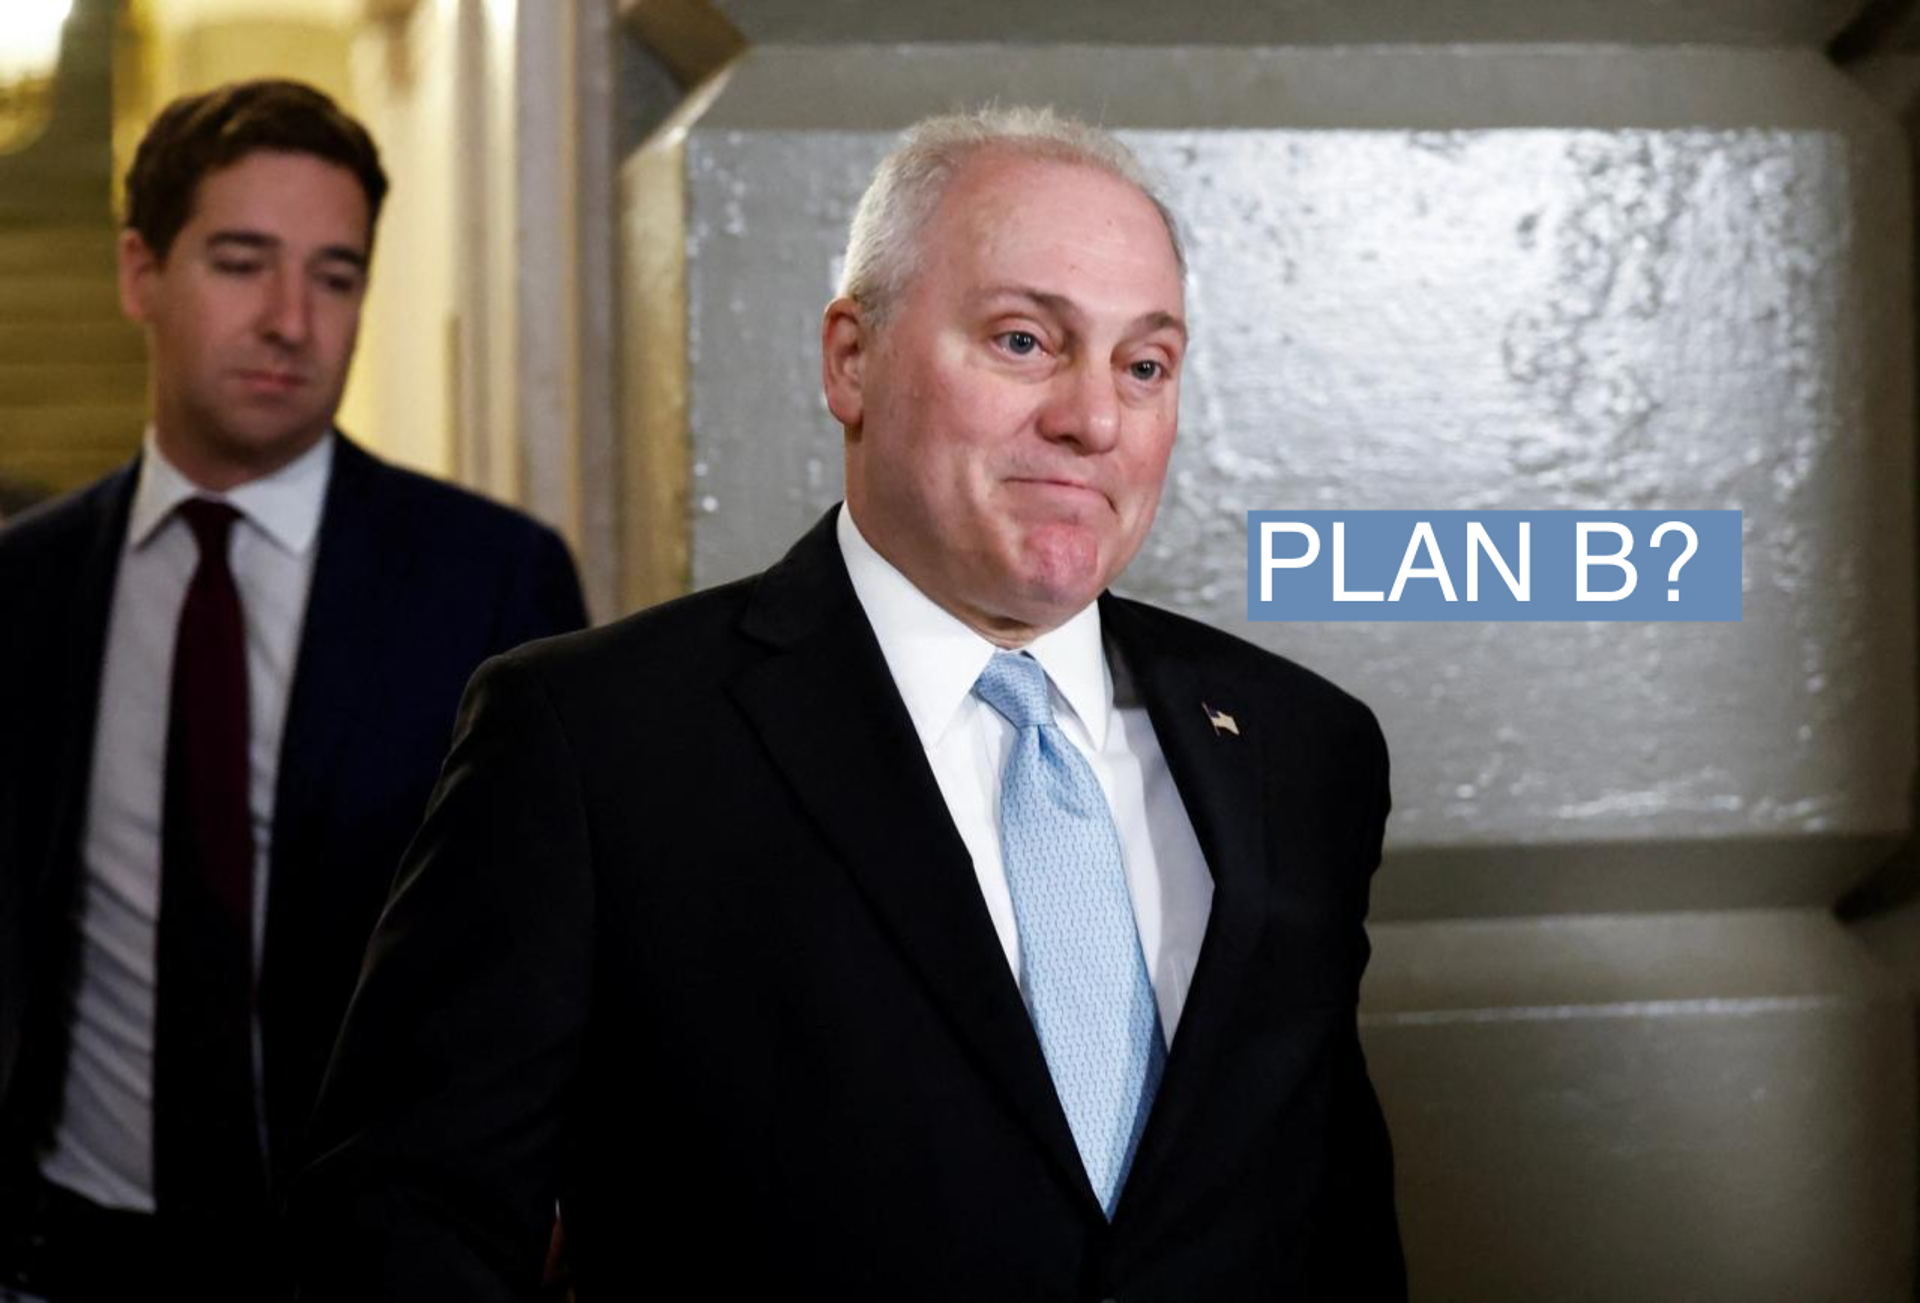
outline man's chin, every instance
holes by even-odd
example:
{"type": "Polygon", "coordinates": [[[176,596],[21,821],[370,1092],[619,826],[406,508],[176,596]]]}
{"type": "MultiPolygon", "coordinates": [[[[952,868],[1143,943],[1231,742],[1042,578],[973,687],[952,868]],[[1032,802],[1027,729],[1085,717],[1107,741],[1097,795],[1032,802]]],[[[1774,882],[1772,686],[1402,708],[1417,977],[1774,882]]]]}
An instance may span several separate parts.
{"type": "Polygon", "coordinates": [[[1059,523],[1027,530],[1018,564],[1023,590],[1033,602],[1072,614],[1094,601],[1112,577],[1107,564],[1106,532],[1077,523],[1059,523]]]}
{"type": "Polygon", "coordinates": [[[1006,604],[1010,613],[1022,622],[1040,631],[1046,631],[1065,623],[1094,602],[1106,586],[1097,571],[1090,569],[1068,575],[1055,572],[1030,573],[1015,600],[1006,604]]]}

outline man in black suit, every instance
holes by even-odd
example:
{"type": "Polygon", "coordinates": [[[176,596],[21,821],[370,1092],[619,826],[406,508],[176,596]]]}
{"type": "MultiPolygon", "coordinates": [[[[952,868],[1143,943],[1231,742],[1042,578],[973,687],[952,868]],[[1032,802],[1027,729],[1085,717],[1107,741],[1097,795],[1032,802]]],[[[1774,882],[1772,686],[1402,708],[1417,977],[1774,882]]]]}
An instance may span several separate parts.
{"type": "Polygon", "coordinates": [[[442,783],[377,932],[315,1117],[315,1163],[291,1195],[305,1299],[525,1299],[537,1286],[549,1210],[559,1200],[580,1298],[797,1297],[843,1300],[1402,1300],[1405,1292],[1385,1134],[1354,1026],[1366,903],[1388,806],[1386,749],[1370,711],[1315,675],[1204,625],[1104,593],[1145,538],[1167,468],[1186,342],[1182,259],[1172,221],[1111,137],[1041,111],[1010,110],[924,122],[880,169],[853,223],[843,287],[822,326],[825,396],[846,432],[847,500],[767,573],[493,661],[474,680],[442,783]]]}
{"type": "Polygon", "coordinates": [[[579,586],[563,542],[522,515],[374,459],[332,428],[351,356],[385,178],[368,134],[317,91],[294,83],[255,81],[178,101],[153,122],[128,176],[128,222],[119,247],[122,303],[149,338],[152,419],[138,460],[89,488],[25,515],[0,531],[0,1284],[55,1299],[274,1297],[288,1292],[284,1260],[274,1253],[275,1205],[299,1163],[313,1100],[392,874],[427,802],[465,681],[480,661],[526,640],[584,625],[579,586]]]}

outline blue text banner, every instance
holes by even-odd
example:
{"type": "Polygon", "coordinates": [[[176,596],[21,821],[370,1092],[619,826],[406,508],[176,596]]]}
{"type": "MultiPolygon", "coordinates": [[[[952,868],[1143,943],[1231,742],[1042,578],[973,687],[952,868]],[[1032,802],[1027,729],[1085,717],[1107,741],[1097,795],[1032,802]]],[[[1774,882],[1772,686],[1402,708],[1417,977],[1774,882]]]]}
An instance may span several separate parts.
{"type": "Polygon", "coordinates": [[[1742,615],[1742,514],[1737,510],[1627,511],[1262,511],[1248,512],[1248,618],[1259,621],[1739,621],[1742,615]]]}

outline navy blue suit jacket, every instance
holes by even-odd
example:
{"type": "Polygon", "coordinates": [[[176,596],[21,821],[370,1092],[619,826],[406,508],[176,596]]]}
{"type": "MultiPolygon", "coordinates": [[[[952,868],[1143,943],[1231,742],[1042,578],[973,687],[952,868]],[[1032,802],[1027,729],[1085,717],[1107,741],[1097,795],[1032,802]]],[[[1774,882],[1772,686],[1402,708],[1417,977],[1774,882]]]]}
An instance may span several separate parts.
{"type": "MultiPolygon", "coordinates": [[[[336,446],[279,763],[260,996],[270,1162],[277,1191],[298,1167],[304,1130],[371,931],[402,853],[418,824],[445,754],[463,686],[480,661],[528,640],[581,627],[586,616],[572,562],[559,536],[516,511],[382,462],[340,437],[336,446]]],[[[75,957],[80,854],[107,623],[137,475],[137,463],[0,529],[0,1179],[26,1164],[54,1121],[65,1062],[75,957]]]]}

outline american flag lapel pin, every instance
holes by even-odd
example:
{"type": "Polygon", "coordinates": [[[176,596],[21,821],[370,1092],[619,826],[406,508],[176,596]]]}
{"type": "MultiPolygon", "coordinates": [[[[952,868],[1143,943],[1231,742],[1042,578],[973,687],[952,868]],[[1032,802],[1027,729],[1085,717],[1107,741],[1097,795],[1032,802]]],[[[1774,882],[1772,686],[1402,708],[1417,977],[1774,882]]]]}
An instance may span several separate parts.
{"type": "Polygon", "coordinates": [[[1236,722],[1231,715],[1215,709],[1203,701],[1203,709],[1217,734],[1231,734],[1237,737],[1241,734],[1236,722]]]}

